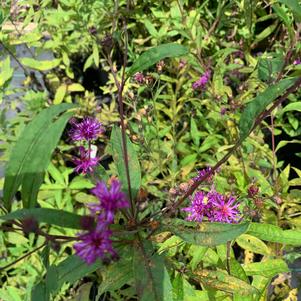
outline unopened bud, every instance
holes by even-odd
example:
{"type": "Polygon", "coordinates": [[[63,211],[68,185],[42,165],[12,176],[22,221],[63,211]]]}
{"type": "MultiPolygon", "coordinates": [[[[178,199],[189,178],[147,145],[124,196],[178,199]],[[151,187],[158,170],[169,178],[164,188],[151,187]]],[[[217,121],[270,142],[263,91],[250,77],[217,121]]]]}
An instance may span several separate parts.
{"type": "Polygon", "coordinates": [[[160,61],[156,64],[157,71],[160,73],[161,73],[165,65],[164,61],[162,60],[160,61]]]}
{"type": "Polygon", "coordinates": [[[258,193],[259,192],[259,188],[254,184],[252,184],[248,189],[248,195],[250,198],[254,198],[258,193]]]}
{"type": "Polygon", "coordinates": [[[275,198],[274,196],[274,199],[277,205],[278,204],[279,205],[283,203],[282,199],[280,197],[276,196],[275,198]]]}
{"type": "Polygon", "coordinates": [[[112,48],[114,43],[113,39],[111,35],[107,34],[101,41],[101,45],[103,49],[106,53],[109,53],[110,52],[112,48]]]}
{"type": "Polygon", "coordinates": [[[26,235],[33,232],[34,234],[38,229],[38,223],[36,219],[32,217],[31,218],[27,218],[22,220],[22,229],[25,235],[26,235]]]}
{"type": "Polygon", "coordinates": [[[94,229],[95,227],[95,221],[94,217],[90,216],[82,216],[80,220],[80,225],[83,230],[87,230],[90,231],[94,229]]]}

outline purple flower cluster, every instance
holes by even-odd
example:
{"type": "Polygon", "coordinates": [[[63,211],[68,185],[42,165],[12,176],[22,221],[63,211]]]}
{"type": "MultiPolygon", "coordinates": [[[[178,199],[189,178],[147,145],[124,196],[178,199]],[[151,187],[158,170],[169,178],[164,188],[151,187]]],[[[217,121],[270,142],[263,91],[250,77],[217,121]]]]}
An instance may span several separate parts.
{"type": "Polygon", "coordinates": [[[127,208],[129,204],[125,194],[121,190],[121,183],[117,180],[113,178],[110,189],[106,186],[105,182],[98,182],[95,188],[91,192],[98,198],[99,202],[90,204],[88,205],[90,210],[91,216],[96,222],[96,226],[88,232],[79,235],[79,242],[75,243],[74,247],[76,254],[82,258],[87,264],[91,264],[97,260],[98,258],[104,260],[109,256],[112,258],[116,258],[117,254],[113,248],[111,238],[112,233],[109,229],[109,226],[113,223],[116,212],[120,209],[127,208]]]}
{"type": "Polygon", "coordinates": [[[211,173],[211,171],[211,167],[206,167],[208,168],[203,169],[199,171],[198,170],[198,175],[192,179],[195,181],[198,181],[203,178],[206,174],[210,173],[212,174],[208,175],[208,176],[204,181],[208,182],[212,182],[214,174],[214,172],[211,173]]]}
{"type": "Polygon", "coordinates": [[[205,89],[206,86],[210,78],[211,73],[210,70],[207,70],[199,79],[192,84],[192,88],[195,90],[201,90],[205,89]]]}
{"type": "Polygon", "coordinates": [[[81,173],[86,174],[90,172],[93,172],[93,170],[97,165],[99,161],[99,158],[95,157],[94,159],[91,155],[91,150],[87,149],[86,149],[82,146],[80,146],[79,149],[80,156],[73,159],[73,162],[76,166],[74,170],[78,173],[81,173]]]}
{"type": "Polygon", "coordinates": [[[186,219],[189,221],[193,221],[202,222],[203,218],[207,218],[211,222],[234,223],[238,222],[240,218],[240,213],[238,209],[239,204],[236,202],[236,198],[232,196],[228,196],[220,194],[213,187],[210,192],[197,191],[194,196],[191,200],[191,205],[188,207],[182,209],[183,211],[188,212],[188,216],[186,219]]]}
{"type": "Polygon", "coordinates": [[[69,133],[72,140],[75,141],[84,141],[82,140],[88,141],[95,140],[98,136],[104,132],[104,129],[102,125],[99,121],[94,118],[90,117],[85,117],[81,122],[77,123],[77,122],[73,120],[71,121],[72,127],[72,128],[69,133]]]}
{"type": "Polygon", "coordinates": [[[93,168],[98,165],[99,159],[93,153],[91,149],[91,141],[95,140],[98,136],[104,132],[104,128],[102,124],[97,120],[91,117],[85,117],[81,122],[77,122],[74,118],[70,120],[72,127],[69,133],[70,138],[74,141],[79,141],[87,143],[88,147],[83,146],[83,145],[79,147],[79,157],[73,158],[73,163],[76,165],[75,170],[77,173],[81,173],[86,174],[93,171],[93,168]]]}
{"type": "Polygon", "coordinates": [[[293,65],[300,65],[301,64],[301,60],[299,58],[295,60],[294,59],[293,65]]]}

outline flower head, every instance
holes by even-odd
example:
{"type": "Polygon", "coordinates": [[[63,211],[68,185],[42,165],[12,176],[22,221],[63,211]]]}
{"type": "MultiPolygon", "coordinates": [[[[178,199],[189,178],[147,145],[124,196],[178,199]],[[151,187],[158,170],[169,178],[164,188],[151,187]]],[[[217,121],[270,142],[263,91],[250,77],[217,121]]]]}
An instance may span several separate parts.
{"type": "Polygon", "coordinates": [[[192,179],[195,181],[198,181],[203,178],[206,174],[212,173],[209,175],[208,176],[204,181],[209,182],[211,182],[213,180],[214,172],[213,172],[211,173],[211,169],[211,167],[206,167],[208,168],[203,169],[199,171],[198,170],[198,175],[192,179]]]}
{"type": "Polygon", "coordinates": [[[297,65],[301,64],[301,60],[299,58],[295,60],[294,59],[293,65],[297,65]]]}
{"type": "Polygon", "coordinates": [[[118,209],[127,208],[129,205],[126,195],[121,191],[121,184],[118,180],[114,179],[111,181],[111,185],[110,189],[107,188],[106,183],[102,181],[97,183],[96,187],[90,191],[99,199],[99,203],[88,204],[91,211],[93,214],[101,213],[99,218],[104,219],[108,222],[113,222],[115,213],[118,209]]]}
{"type": "Polygon", "coordinates": [[[192,87],[194,90],[205,89],[206,85],[210,78],[211,73],[210,72],[208,69],[199,79],[192,84],[192,87]]]}
{"type": "Polygon", "coordinates": [[[193,199],[192,198],[191,206],[181,209],[184,211],[188,212],[189,216],[185,219],[189,221],[194,221],[201,222],[206,215],[209,209],[209,208],[206,196],[204,192],[200,191],[199,191],[197,192],[196,192],[193,199]]]}
{"type": "Polygon", "coordinates": [[[104,128],[101,122],[100,123],[97,119],[90,117],[86,117],[80,122],[76,122],[72,120],[71,125],[72,123],[72,128],[69,133],[72,140],[75,141],[80,141],[84,140],[88,141],[95,140],[100,134],[104,132],[104,128]]]}
{"type": "Polygon", "coordinates": [[[78,173],[81,173],[86,174],[90,172],[93,172],[93,168],[98,165],[99,159],[99,158],[91,156],[91,151],[86,149],[82,146],[79,147],[80,157],[77,157],[73,158],[73,162],[76,166],[74,170],[78,173]]]}
{"type": "Polygon", "coordinates": [[[93,231],[83,234],[79,235],[80,242],[75,243],[73,247],[75,248],[76,254],[82,258],[87,264],[91,264],[95,262],[98,258],[104,260],[108,256],[115,256],[117,255],[112,246],[112,242],[110,239],[111,231],[107,229],[103,229],[103,231],[93,231]]]}
{"type": "Polygon", "coordinates": [[[232,196],[228,197],[220,194],[216,192],[212,194],[211,203],[213,207],[211,222],[212,221],[227,223],[234,223],[238,222],[240,216],[239,215],[238,204],[235,204],[236,200],[236,198],[232,196]]]}

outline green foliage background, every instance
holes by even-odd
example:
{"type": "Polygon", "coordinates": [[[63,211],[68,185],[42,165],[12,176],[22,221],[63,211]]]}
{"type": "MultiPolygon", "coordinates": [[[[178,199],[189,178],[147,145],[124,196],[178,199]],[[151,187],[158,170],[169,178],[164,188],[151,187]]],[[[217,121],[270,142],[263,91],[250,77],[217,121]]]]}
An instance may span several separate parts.
{"type": "MultiPolygon", "coordinates": [[[[246,224],[221,226],[212,224],[187,226],[181,219],[164,220],[160,233],[142,245],[125,247],[119,250],[121,260],[106,267],[98,262],[91,266],[84,265],[72,252],[72,243],[64,244],[57,250],[49,245],[1,273],[0,301],[34,300],[77,300],[296,300],[296,292],[288,276],[291,271],[286,264],[301,256],[296,246],[300,246],[300,198],[301,168],[298,161],[288,163],[278,155],[290,145],[300,144],[300,91],[290,94],[285,102],[273,112],[273,130],[268,117],[248,136],[257,116],[295,83],[300,76],[301,67],[292,63],[300,57],[300,29],[301,7],[298,1],[253,1],[249,0],[211,1],[150,1],[57,0],[20,1],[12,7],[10,1],[2,1],[0,43],[2,51],[0,65],[0,102],[3,109],[0,117],[1,163],[7,164],[6,179],[0,182],[4,189],[3,204],[17,217],[23,217],[21,208],[33,208],[36,204],[50,210],[44,213],[29,213],[40,217],[45,229],[52,235],[74,235],[79,227],[76,214],[86,214],[85,205],[95,199],[88,192],[93,186],[93,179],[74,175],[70,160],[73,149],[63,131],[69,116],[94,115],[105,124],[108,133],[97,142],[105,166],[98,171],[99,178],[125,174],[114,153],[121,158],[118,110],[114,80],[104,55],[112,45],[114,67],[120,72],[125,46],[124,20],[127,19],[128,41],[128,80],[124,89],[127,127],[133,170],[142,170],[133,177],[133,194],[138,194],[141,219],[174,201],[169,188],[180,189],[202,168],[216,164],[240,138],[245,140],[220,169],[214,181],[219,192],[239,194],[246,224]],[[205,91],[193,91],[192,85],[207,69],[211,69],[212,77],[205,91]],[[12,80],[16,72],[12,66],[14,61],[25,74],[24,86],[14,87],[12,80]],[[260,206],[253,203],[246,193],[252,182],[260,188],[260,206]],[[146,85],[139,85],[130,77],[137,71],[142,71],[152,77],[146,85]],[[74,214],[68,227],[61,227],[58,209],[74,214]],[[230,256],[231,276],[226,274],[226,243],[230,238],[233,246],[230,256]],[[146,256],[150,263],[153,282],[138,277],[149,273],[142,263],[146,256]],[[29,50],[30,57],[19,57],[16,50],[21,45],[29,50]],[[9,120],[6,113],[22,104],[22,111],[9,120]],[[30,136],[39,138],[31,149],[22,138],[30,136]],[[273,153],[270,146],[272,130],[278,142],[273,153]],[[21,184],[21,201],[10,202],[21,184]],[[160,70],[155,66],[161,55],[166,65],[160,70]],[[144,54],[149,48],[167,44],[156,52],[144,54]],[[53,55],[49,60],[40,59],[40,54],[47,52],[53,55]],[[107,74],[107,81],[99,80],[99,70],[107,74]],[[34,154],[44,153],[39,161],[32,161],[34,154]],[[21,171],[17,161],[28,160],[21,171]],[[32,119],[36,124],[31,128],[26,126],[32,119]],[[77,109],[62,113],[71,108],[74,103],[77,109]]],[[[16,232],[0,233],[1,267],[44,243],[43,239],[32,234],[25,236],[16,232]]],[[[300,158],[300,152],[294,149],[293,158],[300,158]]],[[[185,218],[180,212],[178,218],[185,218]]]]}

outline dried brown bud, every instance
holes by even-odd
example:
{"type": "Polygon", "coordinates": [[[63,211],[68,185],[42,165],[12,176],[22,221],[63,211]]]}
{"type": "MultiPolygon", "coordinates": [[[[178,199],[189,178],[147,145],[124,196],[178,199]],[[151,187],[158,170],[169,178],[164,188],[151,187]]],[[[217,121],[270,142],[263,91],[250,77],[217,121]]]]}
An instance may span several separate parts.
{"type": "Polygon", "coordinates": [[[183,191],[187,191],[188,187],[189,189],[189,184],[187,183],[181,183],[179,186],[180,190],[183,191]]]}
{"type": "Polygon", "coordinates": [[[132,140],[133,141],[138,141],[138,136],[137,135],[133,135],[131,136],[132,140]]]}
{"type": "Polygon", "coordinates": [[[176,196],[178,193],[176,189],[174,188],[170,188],[169,190],[169,194],[173,196],[176,196]]]}
{"type": "Polygon", "coordinates": [[[261,208],[264,206],[264,203],[262,199],[258,198],[254,200],[254,203],[256,207],[260,209],[261,208]]]}

